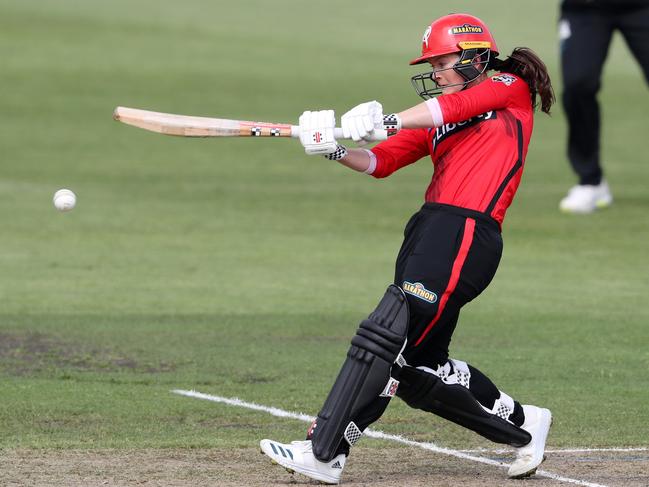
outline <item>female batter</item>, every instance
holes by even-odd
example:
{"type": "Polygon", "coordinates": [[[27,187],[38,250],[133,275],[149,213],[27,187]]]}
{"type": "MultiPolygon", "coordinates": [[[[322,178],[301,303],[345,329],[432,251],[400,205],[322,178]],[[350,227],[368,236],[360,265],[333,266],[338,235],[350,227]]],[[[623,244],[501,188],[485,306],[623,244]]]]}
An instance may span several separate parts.
{"type": "Polygon", "coordinates": [[[346,149],[333,138],[334,111],[305,112],[300,118],[301,141],[308,154],[322,154],[353,169],[380,178],[430,155],[435,170],[425,194],[425,205],[408,221],[396,263],[395,279],[373,313],[361,323],[339,375],[323,407],[308,432],[307,440],[284,444],[269,440],[261,440],[262,451],[284,467],[329,484],[339,482],[349,451],[368,425],[380,418],[394,393],[412,407],[429,411],[472,430],[493,441],[516,447],[517,456],[509,470],[509,477],[523,477],[533,474],[544,457],[545,442],[552,420],[550,410],[521,404],[499,389],[481,371],[463,361],[449,357],[449,346],[462,306],[477,297],[493,279],[502,254],[501,226],[520,182],[533,125],[533,113],[537,107],[548,114],[555,97],[545,65],[529,48],[517,48],[504,60],[499,59],[497,45],[487,26],[477,17],[455,13],[434,21],[424,32],[421,55],[409,64],[429,63],[433,70],[412,77],[413,85],[425,102],[397,114],[383,115],[379,102],[362,103],[341,117],[344,135],[358,142],[371,139],[377,129],[386,129],[390,138],[371,149],[346,149]]]}

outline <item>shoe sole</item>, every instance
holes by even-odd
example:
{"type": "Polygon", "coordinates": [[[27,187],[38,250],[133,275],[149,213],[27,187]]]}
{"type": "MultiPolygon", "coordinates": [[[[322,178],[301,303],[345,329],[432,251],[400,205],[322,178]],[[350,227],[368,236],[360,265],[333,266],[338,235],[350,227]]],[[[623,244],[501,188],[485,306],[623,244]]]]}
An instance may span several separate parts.
{"type": "Polygon", "coordinates": [[[604,200],[600,201],[597,201],[595,205],[597,209],[604,209],[610,207],[612,204],[612,200],[604,200]]]}
{"type": "MultiPolygon", "coordinates": [[[[295,470],[280,464],[276,461],[274,459],[270,459],[271,464],[276,465],[277,465],[283,468],[290,474],[294,474],[295,472],[295,470]]],[[[266,454],[262,451],[261,451],[259,452],[265,455],[266,454]]]]}
{"type": "MultiPolygon", "coordinates": [[[[530,470],[521,474],[515,476],[511,476],[508,478],[516,479],[520,479],[529,477],[535,474],[538,468],[547,458],[548,457],[544,454],[542,459],[540,463],[537,466],[530,470]]],[[[554,416],[551,416],[550,420],[550,424],[548,428],[548,433],[549,435],[549,431],[552,426],[554,420],[554,416]]],[[[546,435],[546,439],[547,441],[547,437],[546,435]]]]}
{"type": "Polygon", "coordinates": [[[544,455],[539,465],[538,465],[532,469],[524,473],[515,476],[511,476],[508,478],[515,479],[521,479],[530,477],[535,474],[539,466],[545,461],[547,457],[544,455]]]}
{"type": "Polygon", "coordinates": [[[306,474],[285,465],[271,457],[267,453],[260,449],[260,453],[270,459],[270,464],[277,465],[285,469],[289,474],[293,475],[297,473],[309,479],[309,480],[318,482],[321,485],[339,485],[340,482],[329,481],[319,480],[321,479],[316,479],[306,474]]]}
{"type": "Polygon", "coordinates": [[[589,214],[593,213],[598,210],[602,210],[608,208],[612,206],[613,200],[601,200],[596,202],[592,208],[588,209],[581,209],[577,210],[560,206],[559,207],[560,212],[567,214],[575,214],[580,215],[585,214],[589,214]]]}
{"type": "Polygon", "coordinates": [[[585,211],[577,211],[570,209],[563,208],[559,208],[561,213],[565,214],[574,215],[584,215],[594,213],[596,209],[595,208],[591,210],[585,211]]]}

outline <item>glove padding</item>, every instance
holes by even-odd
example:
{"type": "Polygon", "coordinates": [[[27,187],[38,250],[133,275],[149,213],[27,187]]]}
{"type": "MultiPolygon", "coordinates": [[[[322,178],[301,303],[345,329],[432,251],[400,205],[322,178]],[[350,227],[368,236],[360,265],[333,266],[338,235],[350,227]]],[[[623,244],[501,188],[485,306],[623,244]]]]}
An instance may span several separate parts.
{"type": "Polygon", "coordinates": [[[384,115],[382,105],[376,101],[372,101],[361,104],[344,114],[341,118],[341,122],[344,138],[351,138],[360,145],[365,145],[374,138],[375,130],[385,130],[388,137],[394,135],[401,129],[402,123],[400,117],[395,113],[384,115]]]}
{"type": "Polygon", "coordinates": [[[347,112],[341,117],[341,125],[343,132],[344,138],[350,138],[356,142],[368,143],[366,139],[370,137],[375,129],[383,129],[383,108],[380,102],[375,101],[371,101],[358,105],[347,112]]]}
{"type": "Polygon", "coordinates": [[[324,155],[336,152],[338,145],[334,137],[335,115],[333,110],[324,110],[320,111],[306,111],[299,117],[300,141],[305,150],[306,154],[311,155],[317,154],[324,155]]]}

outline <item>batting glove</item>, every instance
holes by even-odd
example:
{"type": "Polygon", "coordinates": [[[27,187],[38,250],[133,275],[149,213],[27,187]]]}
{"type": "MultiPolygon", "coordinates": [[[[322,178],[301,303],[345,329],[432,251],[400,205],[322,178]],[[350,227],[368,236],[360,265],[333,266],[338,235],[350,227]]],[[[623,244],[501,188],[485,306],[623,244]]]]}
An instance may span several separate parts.
{"type": "Polygon", "coordinates": [[[320,111],[306,111],[299,117],[300,141],[308,155],[320,154],[321,155],[333,154],[337,151],[338,145],[334,137],[335,119],[335,115],[333,110],[324,110],[320,111]]]}
{"type": "Polygon", "coordinates": [[[344,138],[350,138],[356,142],[363,140],[368,137],[377,128],[382,128],[383,110],[382,105],[376,101],[370,101],[356,106],[344,114],[341,118],[341,125],[343,132],[344,138]]]}
{"type": "Polygon", "coordinates": [[[349,138],[362,145],[368,142],[375,129],[385,129],[388,136],[394,135],[397,131],[401,129],[401,119],[395,114],[383,115],[383,108],[380,102],[374,101],[370,101],[356,106],[341,117],[341,124],[344,137],[349,138]]]}

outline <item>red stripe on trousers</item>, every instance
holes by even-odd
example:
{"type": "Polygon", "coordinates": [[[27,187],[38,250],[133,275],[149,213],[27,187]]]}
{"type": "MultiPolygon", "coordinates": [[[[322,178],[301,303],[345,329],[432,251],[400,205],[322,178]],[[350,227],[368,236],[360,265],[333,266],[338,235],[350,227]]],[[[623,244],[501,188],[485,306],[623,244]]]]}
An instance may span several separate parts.
{"type": "Polygon", "coordinates": [[[462,268],[464,264],[473,240],[475,225],[475,219],[467,218],[465,222],[464,232],[460,248],[453,264],[450,278],[446,289],[441,297],[437,312],[435,316],[429,324],[416,342],[414,346],[418,346],[427,335],[439,319],[444,310],[450,296],[454,292],[457,285],[462,268]]]}

